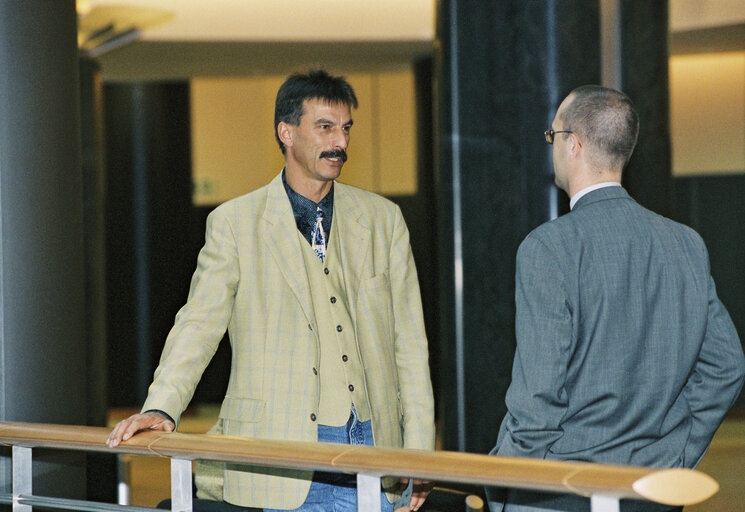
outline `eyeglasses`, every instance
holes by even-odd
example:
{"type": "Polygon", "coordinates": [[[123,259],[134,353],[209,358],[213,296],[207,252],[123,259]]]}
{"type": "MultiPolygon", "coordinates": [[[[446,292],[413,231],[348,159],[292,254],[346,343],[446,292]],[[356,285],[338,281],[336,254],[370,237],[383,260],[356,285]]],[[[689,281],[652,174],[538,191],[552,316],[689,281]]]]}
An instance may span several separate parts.
{"type": "Polygon", "coordinates": [[[546,142],[550,144],[553,144],[555,134],[562,133],[575,133],[572,131],[564,130],[556,131],[552,130],[554,129],[551,129],[544,131],[544,134],[546,142]]]}

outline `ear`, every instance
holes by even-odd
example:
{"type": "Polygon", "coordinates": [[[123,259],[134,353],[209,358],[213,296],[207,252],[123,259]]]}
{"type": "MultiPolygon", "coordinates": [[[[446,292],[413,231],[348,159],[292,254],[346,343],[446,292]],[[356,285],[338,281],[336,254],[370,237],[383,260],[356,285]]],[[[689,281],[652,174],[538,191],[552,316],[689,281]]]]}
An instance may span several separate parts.
{"type": "Polygon", "coordinates": [[[581,140],[577,137],[575,133],[570,134],[570,142],[569,147],[571,155],[574,157],[578,156],[582,149],[582,144],[581,140]]]}
{"type": "Polygon", "coordinates": [[[277,128],[277,133],[280,140],[286,147],[293,147],[293,126],[285,122],[279,122],[277,128]]]}

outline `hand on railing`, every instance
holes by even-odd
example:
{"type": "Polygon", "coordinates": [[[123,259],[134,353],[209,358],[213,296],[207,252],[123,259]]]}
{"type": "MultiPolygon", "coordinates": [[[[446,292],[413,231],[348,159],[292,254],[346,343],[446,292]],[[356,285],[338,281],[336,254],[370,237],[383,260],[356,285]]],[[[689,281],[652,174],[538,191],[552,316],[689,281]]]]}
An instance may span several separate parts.
{"type": "Polygon", "coordinates": [[[167,432],[172,432],[175,428],[175,424],[163,414],[153,411],[133,415],[119,422],[110,433],[106,443],[110,447],[117,447],[122,441],[126,441],[139,432],[145,430],[149,430],[167,432]]]}
{"type": "MultiPolygon", "coordinates": [[[[434,482],[428,481],[427,480],[413,479],[413,488],[410,502],[408,507],[401,507],[394,510],[394,512],[399,512],[418,511],[419,509],[424,503],[427,497],[434,486],[434,482]]],[[[408,479],[404,478],[400,483],[404,486],[408,485],[408,479]]]]}

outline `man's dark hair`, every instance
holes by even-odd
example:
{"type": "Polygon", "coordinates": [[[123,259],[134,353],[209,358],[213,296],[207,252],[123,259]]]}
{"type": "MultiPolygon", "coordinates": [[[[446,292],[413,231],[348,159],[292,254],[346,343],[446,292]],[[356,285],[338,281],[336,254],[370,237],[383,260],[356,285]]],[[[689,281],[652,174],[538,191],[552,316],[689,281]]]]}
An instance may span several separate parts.
{"type": "Polygon", "coordinates": [[[296,126],[300,124],[300,119],[304,112],[303,105],[305,100],[320,99],[332,104],[342,104],[357,108],[358,102],[352,86],[342,77],[335,77],[323,70],[312,70],[305,74],[297,73],[288,77],[278,90],[275,105],[274,130],[276,138],[283,155],[286,149],[278,135],[277,128],[281,121],[296,126]]]}
{"type": "Polygon", "coordinates": [[[637,141],[639,129],[639,119],[638,114],[630,98],[620,91],[595,85],[585,85],[577,88],[570,94],[573,98],[562,114],[562,129],[573,131],[591,146],[589,154],[592,163],[600,168],[613,169],[621,169],[628,163],[637,141]]]}

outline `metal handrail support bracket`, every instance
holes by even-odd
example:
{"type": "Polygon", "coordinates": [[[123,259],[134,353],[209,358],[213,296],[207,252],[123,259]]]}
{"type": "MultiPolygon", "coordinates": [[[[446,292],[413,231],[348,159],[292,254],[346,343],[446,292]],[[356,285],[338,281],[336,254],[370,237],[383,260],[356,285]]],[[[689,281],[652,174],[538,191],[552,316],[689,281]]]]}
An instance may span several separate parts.
{"type": "Polygon", "coordinates": [[[192,464],[191,460],[172,457],[171,460],[171,508],[172,512],[192,512],[192,464]]]}
{"type": "Polygon", "coordinates": [[[32,495],[32,448],[13,445],[12,450],[12,484],[13,504],[12,508],[13,512],[31,512],[33,508],[29,505],[20,503],[20,496],[28,496],[32,495]]]}
{"type": "Polygon", "coordinates": [[[591,497],[591,512],[620,512],[620,501],[618,497],[609,496],[593,494],[591,497]]]}
{"type": "Polygon", "coordinates": [[[361,473],[357,473],[357,480],[358,502],[358,512],[381,512],[381,480],[379,476],[373,476],[361,473]]]}

